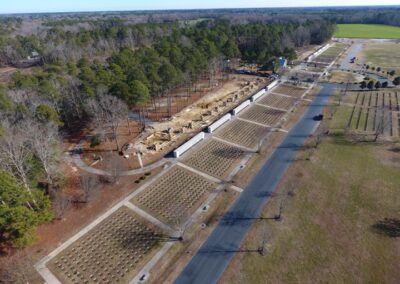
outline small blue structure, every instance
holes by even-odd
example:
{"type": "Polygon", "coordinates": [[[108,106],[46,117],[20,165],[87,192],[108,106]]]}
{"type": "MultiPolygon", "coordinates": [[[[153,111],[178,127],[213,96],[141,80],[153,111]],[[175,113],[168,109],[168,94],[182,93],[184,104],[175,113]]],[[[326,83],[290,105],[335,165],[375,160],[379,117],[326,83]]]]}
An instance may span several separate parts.
{"type": "Polygon", "coordinates": [[[286,59],[283,57],[279,57],[279,66],[282,67],[286,67],[287,65],[287,59],[286,59]]]}

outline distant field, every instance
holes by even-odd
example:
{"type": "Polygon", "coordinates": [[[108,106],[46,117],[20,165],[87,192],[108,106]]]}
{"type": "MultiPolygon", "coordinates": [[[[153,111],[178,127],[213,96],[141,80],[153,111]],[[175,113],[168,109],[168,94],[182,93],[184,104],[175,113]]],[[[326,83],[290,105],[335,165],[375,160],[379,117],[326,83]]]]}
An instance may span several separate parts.
{"type": "Polygon", "coordinates": [[[337,26],[338,28],[334,35],[335,37],[344,38],[367,38],[388,39],[400,39],[400,27],[381,25],[356,24],[338,24],[337,26]]]}
{"type": "Polygon", "coordinates": [[[397,74],[400,74],[400,45],[396,43],[381,43],[377,44],[370,44],[366,45],[362,51],[360,56],[365,59],[364,63],[372,66],[379,67],[383,68],[381,69],[387,71],[395,70],[397,74]]]}

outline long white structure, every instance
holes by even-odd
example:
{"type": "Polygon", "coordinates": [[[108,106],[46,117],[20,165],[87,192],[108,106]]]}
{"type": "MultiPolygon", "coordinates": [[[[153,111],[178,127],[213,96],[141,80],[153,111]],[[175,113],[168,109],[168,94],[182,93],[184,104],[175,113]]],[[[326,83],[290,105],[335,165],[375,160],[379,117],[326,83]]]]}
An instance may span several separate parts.
{"type": "Polygon", "coordinates": [[[244,109],[249,106],[251,102],[249,101],[251,100],[247,100],[241,104],[237,107],[233,109],[232,114],[235,115],[236,115],[244,109]]]}
{"type": "Polygon", "coordinates": [[[226,114],[207,128],[207,131],[210,133],[212,133],[218,128],[228,121],[231,120],[231,114],[226,114]]]}
{"type": "Polygon", "coordinates": [[[310,62],[316,58],[318,56],[328,49],[331,45],[332,44],[327,44],[321,48],[314,53],[310,56],[309,57],[307,61],[310,62]]]}
{"type": "Polygon", "coordinates": [[[279,84],[279,82],[280,81],[276,80],[274,81],[270,84],[266,86],[266,90],[269,91],[270,90],[279,84]]]}
{"type": "Polygon", "coordinates": [[[261,90],[254,95],[250,98],[251,102],[254,102],[264,94],[266,93],[266,89],[263,89],[261,90]]]}
{"type": "Polygon", "coordinates": [[[175,158],[178,158],[184,153],[192,147],[198,143],[205,138],[205,133],[203,132],[201,132],[199,133],[189,140],[173,151],[173,154],[175,158]]]}

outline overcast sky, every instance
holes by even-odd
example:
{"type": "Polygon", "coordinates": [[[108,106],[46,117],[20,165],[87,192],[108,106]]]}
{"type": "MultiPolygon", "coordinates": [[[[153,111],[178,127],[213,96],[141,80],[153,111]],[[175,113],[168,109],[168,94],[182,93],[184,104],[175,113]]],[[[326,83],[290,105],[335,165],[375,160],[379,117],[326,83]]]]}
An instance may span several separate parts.
{"type": "Polygon", "coordinates": [[[327,0],[323,1],[307,0],[288,0],[284,1],[264,0],[171,0],[0,0],[0,13],[16,13],[39,12],[58,12],[81,11],[96,11],[139,10],[172,9],[186,9],[209,8],[240,8],[263,7],[288,7],[311,6],[321,5],[324,6],[344,6],[348,5],[352,6],[363,5],[400,5],[400,0],[327,0]]]}

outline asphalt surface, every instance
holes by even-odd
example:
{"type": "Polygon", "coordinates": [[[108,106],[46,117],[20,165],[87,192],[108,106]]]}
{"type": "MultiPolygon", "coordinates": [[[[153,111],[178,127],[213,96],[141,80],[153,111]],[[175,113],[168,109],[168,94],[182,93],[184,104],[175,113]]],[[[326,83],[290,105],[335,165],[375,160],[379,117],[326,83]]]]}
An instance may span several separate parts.
{"type": "Polygon", "coordinates": [[[344,70],[350,69],[351,65],[355,63],[350,63],[351,59],[354,57],[358,56],[358,53],[362,50],[363,46],[361,43],[356,43],[351,46],[349,51],[346,57],[342,62],[340,66],[340,69],[346,69],[344,70]]]}
{"type": "Polygon", "coordinates": [[[303,144],[305,139],[315,131],[318,126],[319,122],[312,118],[321,113],[335,87],[333,84],[322,84],[322,88],[306,112],[295,126],[294,126],[285,139],[275,151],[245,190],[225,215],[209,237],[197,253],[176,280],[175,284],[196,284],[200,283],[208,284],[217,282],[239,248],[242,241],[253,223],[259,216],[264,206],[277,186],[279,182],[293,160],[298,150],[303,144]]]}

